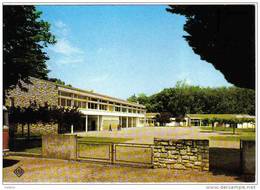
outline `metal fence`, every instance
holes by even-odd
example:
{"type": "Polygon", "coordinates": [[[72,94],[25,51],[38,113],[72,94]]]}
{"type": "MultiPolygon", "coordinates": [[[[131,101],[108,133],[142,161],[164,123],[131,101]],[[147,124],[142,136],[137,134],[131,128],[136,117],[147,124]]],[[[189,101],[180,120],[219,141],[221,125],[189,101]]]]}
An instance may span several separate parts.
{"type": "Polygon", "coordinates": [[[123,143],[102,142],[88,141],[77,141],[77,156],[78,160],[92,161],[97,162],[115,164],[120,164],[136,166],[141,167],[152,167],[153,159],[153,146],[150,144],[123,143]]]}

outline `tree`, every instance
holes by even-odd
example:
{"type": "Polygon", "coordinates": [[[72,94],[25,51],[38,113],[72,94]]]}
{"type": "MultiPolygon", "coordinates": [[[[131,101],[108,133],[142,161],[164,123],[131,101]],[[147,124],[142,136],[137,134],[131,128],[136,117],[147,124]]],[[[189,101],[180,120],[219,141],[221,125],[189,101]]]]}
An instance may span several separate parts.
{"type": "Polygon", "coordinates": [[[47,73],[49,72],[45,63],[49,59],[47,54],[42,50],[50,44],[56,43],[55,36],[50,33],[50,24],[40,19],[41,12],[37,11],[34,6],[18,6],[5,5],[3,8],[3,77],[3,87],[4,99],[5,101],[6,89],[14,88],[17,84],[23,89],[21,82],[21,80],[29,84],[29,76],[38,78],[47,79],[47,73]]]}
{"type": "Polygon", "coordinates": [[[229,82],[239,87],[255,89],[255,5],[171,5],[166,10],[171,13],[182,15],[186,17],[186,22],[184,26],[184,29],[188,34],[184,36],[185,39],[192,48],[194,52],[200,56],[202,60],[205,60],[213,65],[216,69],[221,71],[229,82]]]}
{"type": "MultiPolygon", "coordinates": [[[[46,124],[53,123],[57,123],[58,127],[59,133],[64,132],[61,130],[68,131],[71,125],[78,126],[81,124],[82,118],[84,118],[84,116],[79,110],[77,107],[70,108],[56,107],[50,107],[50,106],[46,104],[43,106],[36,105],[35,103],[31,103],[29,107],[25,108],[15,107],[11,107],[9,108],[10,122],[16,125],[21,123],[22,127],[26,124],[27,126],[27,134],[28,140],[30,137],[30,128],[31,124],[41,123],[46,124]]],[[[10,136],[14,138],[14,135],[10,136]]]]}
{"type": "Polygon", "coordinates": [[[137,103],[138,101],[138,99],[135,94],[131,96],[126,100],[133,103],[137,103]]]}
{"type": "Polygon", "coordinates": [[[168,112],[163,112],[161,113],[156,115],[156,119],[155,117],[156,122],[159,122],[160,124],[160,126],[164,126],[165,124],[170,122],[170,118],[172,117],[172,114],[168,112]]]}
{"type": "Polygon", "coordinates": [[[71,87],[73,86],[69,84],[65,84],[65,82],[57,78],[48,78],[48,81],[53,82],[57,84],[63,85],[66,86],[71,87]]]}
{"type": "Polygon", "coordinates": [[[168,88],[164,89],[160,92],[149,96],[137,96],[136,99],[141,103],[146,106],[148,112],[167,112],[171,113],[173,117],[182,117],[186,114],[244,114],[255,115],[255,91],[251,89],[246,89],[235,87],[225,87],[211,88],[207,87],[193,86],[178,82],[174,88],[168,88]]]}

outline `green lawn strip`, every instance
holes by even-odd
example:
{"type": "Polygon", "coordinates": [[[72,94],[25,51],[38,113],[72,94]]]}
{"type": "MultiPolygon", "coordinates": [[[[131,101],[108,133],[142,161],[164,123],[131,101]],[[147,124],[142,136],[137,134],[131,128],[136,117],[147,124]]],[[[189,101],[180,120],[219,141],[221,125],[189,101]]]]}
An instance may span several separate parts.
{"type": "Polygon", "coordinates": [[[241,135],[239,136],[235,135],[222,135],[218,136],[212,136],[211,135],[210,140],[221,141],[233,141],[248,140],[255,140],[255,135],[241,135]]]}
{"type": "MultiPolygon", "coordinates": [[[[233,129],[232,127],[220,127],[216,126],[218,127],[214,127],[214,131],[231,131],[232,133],[233,129]]],[[[235,131],[238,132],[255,132],[255,129],[253,128],[243,128],[245,129],[241,128],[236,128],[235,131]]],[[[210,126],[204,126],[200,127],[201,130],[205,132],[206,131],[212,131],[212,127],[210,126]]]]}
{"type": "Polygon", "coordinates": [[[36,147],[34,148],[29,148],[24,150],[23,152],[32,153],[37,154],[41,154],[42,148],[43,147],[36,147]]]}
{"type": "Polygon", "coordinates": [[[98,142],[105,142],[118,143],[122,143],[133,139],[131,138],[122,138],[106,137],[96,137],[89,136],[85,137],[78,137],[78,141],[83,141],[98,142]]]}

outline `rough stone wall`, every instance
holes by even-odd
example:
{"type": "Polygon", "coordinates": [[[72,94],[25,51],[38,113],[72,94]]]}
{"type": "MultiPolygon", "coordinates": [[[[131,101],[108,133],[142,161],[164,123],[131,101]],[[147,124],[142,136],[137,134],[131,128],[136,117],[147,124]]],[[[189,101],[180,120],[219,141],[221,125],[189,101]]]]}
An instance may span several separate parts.
{"type": "Polygon", "coordinates": [[[154,149],[153,156],[154,168],[164,168],[180,170],[187,170],[208,171],[209,169],[209,140],[195,140],[191,139],[187,140],[180,139],[176,140],[172,139],[158,139],[154,138],[154,149]]]}
{"type": "MultiPolygon", "coordinates": [[[[30,127],[30,135],[33,136],[38,136],[50,134],[58,134],[58,124],[45,124],[38,123],[34,124],[31,124],[30,127]]],[[[22,125],[20,124],[19,123],[16,127],[16,129],[15,134],[20,135],[22,135],[22,125]]],[[[25,125],[23,126],[24,130],[24,136],[27,136],[27,125],[25,125]]]]}
{"type": "Polygon", "coordinates": [[[25,91],[21,90],[17,85],[14,89],[8,91],[8,95],[7,97],[6,104],[7,106],[11,106],[11,99],[14,99],[14,106],[27,107],[32,103],[36,102],[37,105],[42,105],[42,106],[46,103],[48,103],[48,105],[58,105],[58,89],[56,85],[54,83],[39,79],[31,77],[30,80],[32,84],[29,84],[23,83],[23,86],[29,90],[25,91]]]}

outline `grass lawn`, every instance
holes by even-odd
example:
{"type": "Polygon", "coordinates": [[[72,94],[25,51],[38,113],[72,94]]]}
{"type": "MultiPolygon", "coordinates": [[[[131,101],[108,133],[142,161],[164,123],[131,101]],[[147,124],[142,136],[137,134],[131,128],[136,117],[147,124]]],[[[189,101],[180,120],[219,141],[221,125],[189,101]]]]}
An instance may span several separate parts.
{"type": "MultiPolygon", "coordinates": [[[[231,127],[222,127],[216,126],[218,127],[214,127],[214,131],[228,131],[233,132],[233,128],[231,127]]],[[[245,129],[241,128],[236,128],[235,131],[238,132],[255,132],[255,128],[243,128],[245,129]]],[[[212,131],[212,127],[210,126],[201,126],[200,129],[204,131],[212,131]]]]}
{"type": "Polygon", "coordinates": [[[255,135],[251,134],[253,135],[246,135],[234,136],[230,135],[220,136],[214,136],[210,137],[210,140],[225,141],[233,141],[248,140],[255,140],[255,135]]]}
{"type": "Polygon", "coordinates": [[[22,151],[28,153],[41,154],[41,147],[34,147],[36,148],[31,148],[25,149],[22,151]]]}
{"type": "Polygon", "coordinates": [[[220,134],[216,136],[212,136],[211,135],[210,140],[225,141],[232,141],[249,140],[255,140],[255,129],[253,128],[244,129],[238,128],[235,130],[235,134],[233,136],[233,128],[229,127],[214,127],[214,131],[212,131],[212,127],[210,126],[203,126],[199,128],[204,132],[206,131],[214,133],[218,133],[220,134]],[[225,132],[225,134],[221,134],[221,132],[225,132]]]}

